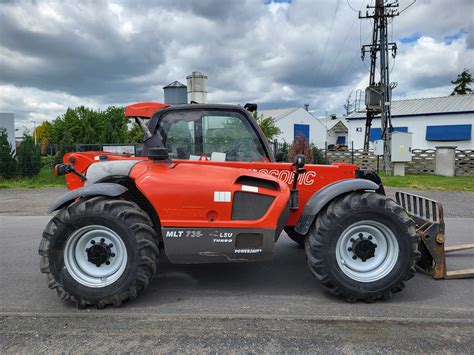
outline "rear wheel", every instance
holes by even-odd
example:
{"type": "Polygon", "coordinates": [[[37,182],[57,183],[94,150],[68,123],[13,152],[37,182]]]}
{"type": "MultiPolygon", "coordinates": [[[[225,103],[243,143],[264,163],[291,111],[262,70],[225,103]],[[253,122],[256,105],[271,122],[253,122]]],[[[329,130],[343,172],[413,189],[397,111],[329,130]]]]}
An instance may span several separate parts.
{"type": "Polygon", "coordinates": [[[404,210],[388,197],[374,193],[360,193],[354,192],[334,200],[320,213],[310,231],[306,245],[309,266],[314,275],[334,294],[348,301],[364,300],[370,302],[380,298],[389,299],[392,293],[403,290],[405,281],[414,276],[416,262],[419,256],[415,225],[404,210]]]}
{"type": "Polygon", "coordinates": [[[50,222],[44,231],[39,250],[41,257],[41,272],[47,274],[49,288],[56,289],[61,299],[75,301],[80,308],[91,305],[101,308],[108,304],[120,306],[124,300],[135,298],[139,292],[146,288],[156,271],[156,264],[158,257],[158,249],[156,243],[156,235],[148,215],[134,203],[122,200],[112,200],[101,196],[86,200],[80,200],[61,210],[50,222]]]}

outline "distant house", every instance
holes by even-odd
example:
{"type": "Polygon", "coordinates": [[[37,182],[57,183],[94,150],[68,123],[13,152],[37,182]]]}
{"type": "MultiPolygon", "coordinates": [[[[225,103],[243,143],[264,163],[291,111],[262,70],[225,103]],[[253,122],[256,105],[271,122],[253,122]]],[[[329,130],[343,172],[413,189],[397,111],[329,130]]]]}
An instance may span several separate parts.
{"type": "Polygon", "coordinates": [[[305,137],[309,142],[319,146],[322,141],[322,147],[326,138],[326,127],[308,111],[303,108],[287,108],[283,109],[264,110],[258,111],[258,116],[268,117],[272,117],[282,132],[277,138],[277,140],[282,142],[293,143],[296,136],[301,135],[305,137]]]}
{"type": "Polygon", "coordinates": [[[14,118],[14,114],[12,113],[0,113],[0,129],[6,129],[8,137],[8,140],[14,151],[16,147],[15,140],[15,131],[14,118]]]}
{"type": "MultiPolygon", "coordinates": [[[[474,149],[473,135],[474,113],[474,94],[467,95],[427,98],[393,101],[391,106],[392,124],[395,131],[412,132],[412,147],[420,149],[434,148],[438,146],[456,146],[460,149],[474,149]]],[[[365,113],[354,113],[347,117],[349,128],[348,140],[354,142],[354,148],[358,149],[363,148],[365,125],[365,113]]],[[[380,115],[373,120],[370,138],[372,142],[381,138],[380,115]]]]}
{"type": "Polygon", "coordinates": [[[330,148],[336,146],[350,146],[349,137],[349,128],[347,121],[343,118],[339,118],[335,116],[316,118],[325,129],[326,134],[323,136],[315,143],[318,148],[325,148],[326,144],[330,148]]]}

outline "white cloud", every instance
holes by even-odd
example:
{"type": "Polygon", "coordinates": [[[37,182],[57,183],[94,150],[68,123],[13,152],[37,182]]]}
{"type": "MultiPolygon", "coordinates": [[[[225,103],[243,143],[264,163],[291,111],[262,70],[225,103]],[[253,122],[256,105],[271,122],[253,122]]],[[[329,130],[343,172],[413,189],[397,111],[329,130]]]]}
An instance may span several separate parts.
{"type": "MultiPolygon", "coordinates": [[[[361,22],[344,1],[340,0],[333,27],[330,31],[336,8],[336,1],[295,0],[291,3],[273,3],[266,5],[263,0],[226,0],[174,1],[120,0],[91,2],[24,1],[0,2],[0,111],[14,112],[23,123],[33,119],[53,119],[64,112],[66,108],[81,105],[104,108],[108,105],[122,105],[138,101],[163,100],[162,87],[175,79],[182,81],[193,70],[201,70],[209,76],[209,99],[214,102],[243,103],[253,101],[264,107],[301,106],[306,103],[319,114],[343,111],[342,105],[351,91],[367,86],[367,72],[359,58],[359,42],[366,43],[370,37],[370,21],[361,22]]],[[[468,0],[418,0],[416,4],[396,18],[390,36],[396,41],[420,32],[420,37],[415,43],[401,43],[391,79],[400,83],[394,92],[395,97],[412,97],[446,95],[450,93],[450,82],[465,67],[473,67],[472,22],[473,2],[468,0]],[[460,33],[461,29],[467,32],[449,45],[445,43],[445,36],[460,33]]],[[[364,8],[368,0],[349,0],[354,9],[364,8]]],[[[402,10],[412,0],[400,0],[402,10]]]]}

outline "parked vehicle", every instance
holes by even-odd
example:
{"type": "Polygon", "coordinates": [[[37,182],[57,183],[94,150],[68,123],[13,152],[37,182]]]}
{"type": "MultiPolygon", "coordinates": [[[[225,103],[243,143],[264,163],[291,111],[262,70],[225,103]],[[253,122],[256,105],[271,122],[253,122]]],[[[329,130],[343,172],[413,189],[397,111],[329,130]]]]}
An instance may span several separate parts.
{"type": "MultiPolygon", "coordinates": [[[[41,271],[47,275],[49,288],[56,289],[62,300],[73,300],[80,307],[91,305],[101,308],[108,304],[119,306],[127,299],[133,299],[147,287],[156,272],[159,256],[175,264],[248,262],[272,259],[275,245],[284,229],[290,238],[305,247],[308,266],[317,279],[335,295],[347,301],[387,299],[405,287],[405,282],[415,275],[415,264],[420,260],[419,241],[414,221],[405,209],[385,195],[380,178],[373,172],[360,170],[354,165],[339,163],[328,165],[305,164],[304,156],[297,156],[293,164],[276,162],[265,137],[250,113],[239,106],[223,105],[184,105],[172,107],[156,103],[142,103],[126,107],[126,116],[137,120],[144,132],[144,157],[123,156],[99,151],[68,153],[56,168],[57,175],[65,175],[70,191],[52,205],[49,212],[58,211],[45,229],[39,250],[41,257],[41,271]]],[[[428,253],[423,262],[430,263],[428,253]]]]}

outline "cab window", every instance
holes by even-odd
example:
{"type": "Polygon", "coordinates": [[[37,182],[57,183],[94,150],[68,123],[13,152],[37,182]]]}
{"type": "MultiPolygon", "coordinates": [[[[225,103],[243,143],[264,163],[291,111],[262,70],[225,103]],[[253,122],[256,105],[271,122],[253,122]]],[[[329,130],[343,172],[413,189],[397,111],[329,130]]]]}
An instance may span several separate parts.
{"type": "Polygon", "coordinates": [[[265,156],[264,150],[256,133],[245,117],[237,112],[205,111],[178,111],[166,114],[160,121],[158,127],[158,132],[164,145],[168,148],[171,158],[180,159],[191,159],[196,160],[203,156],[216,161],[261,161],[265,156]]]}

